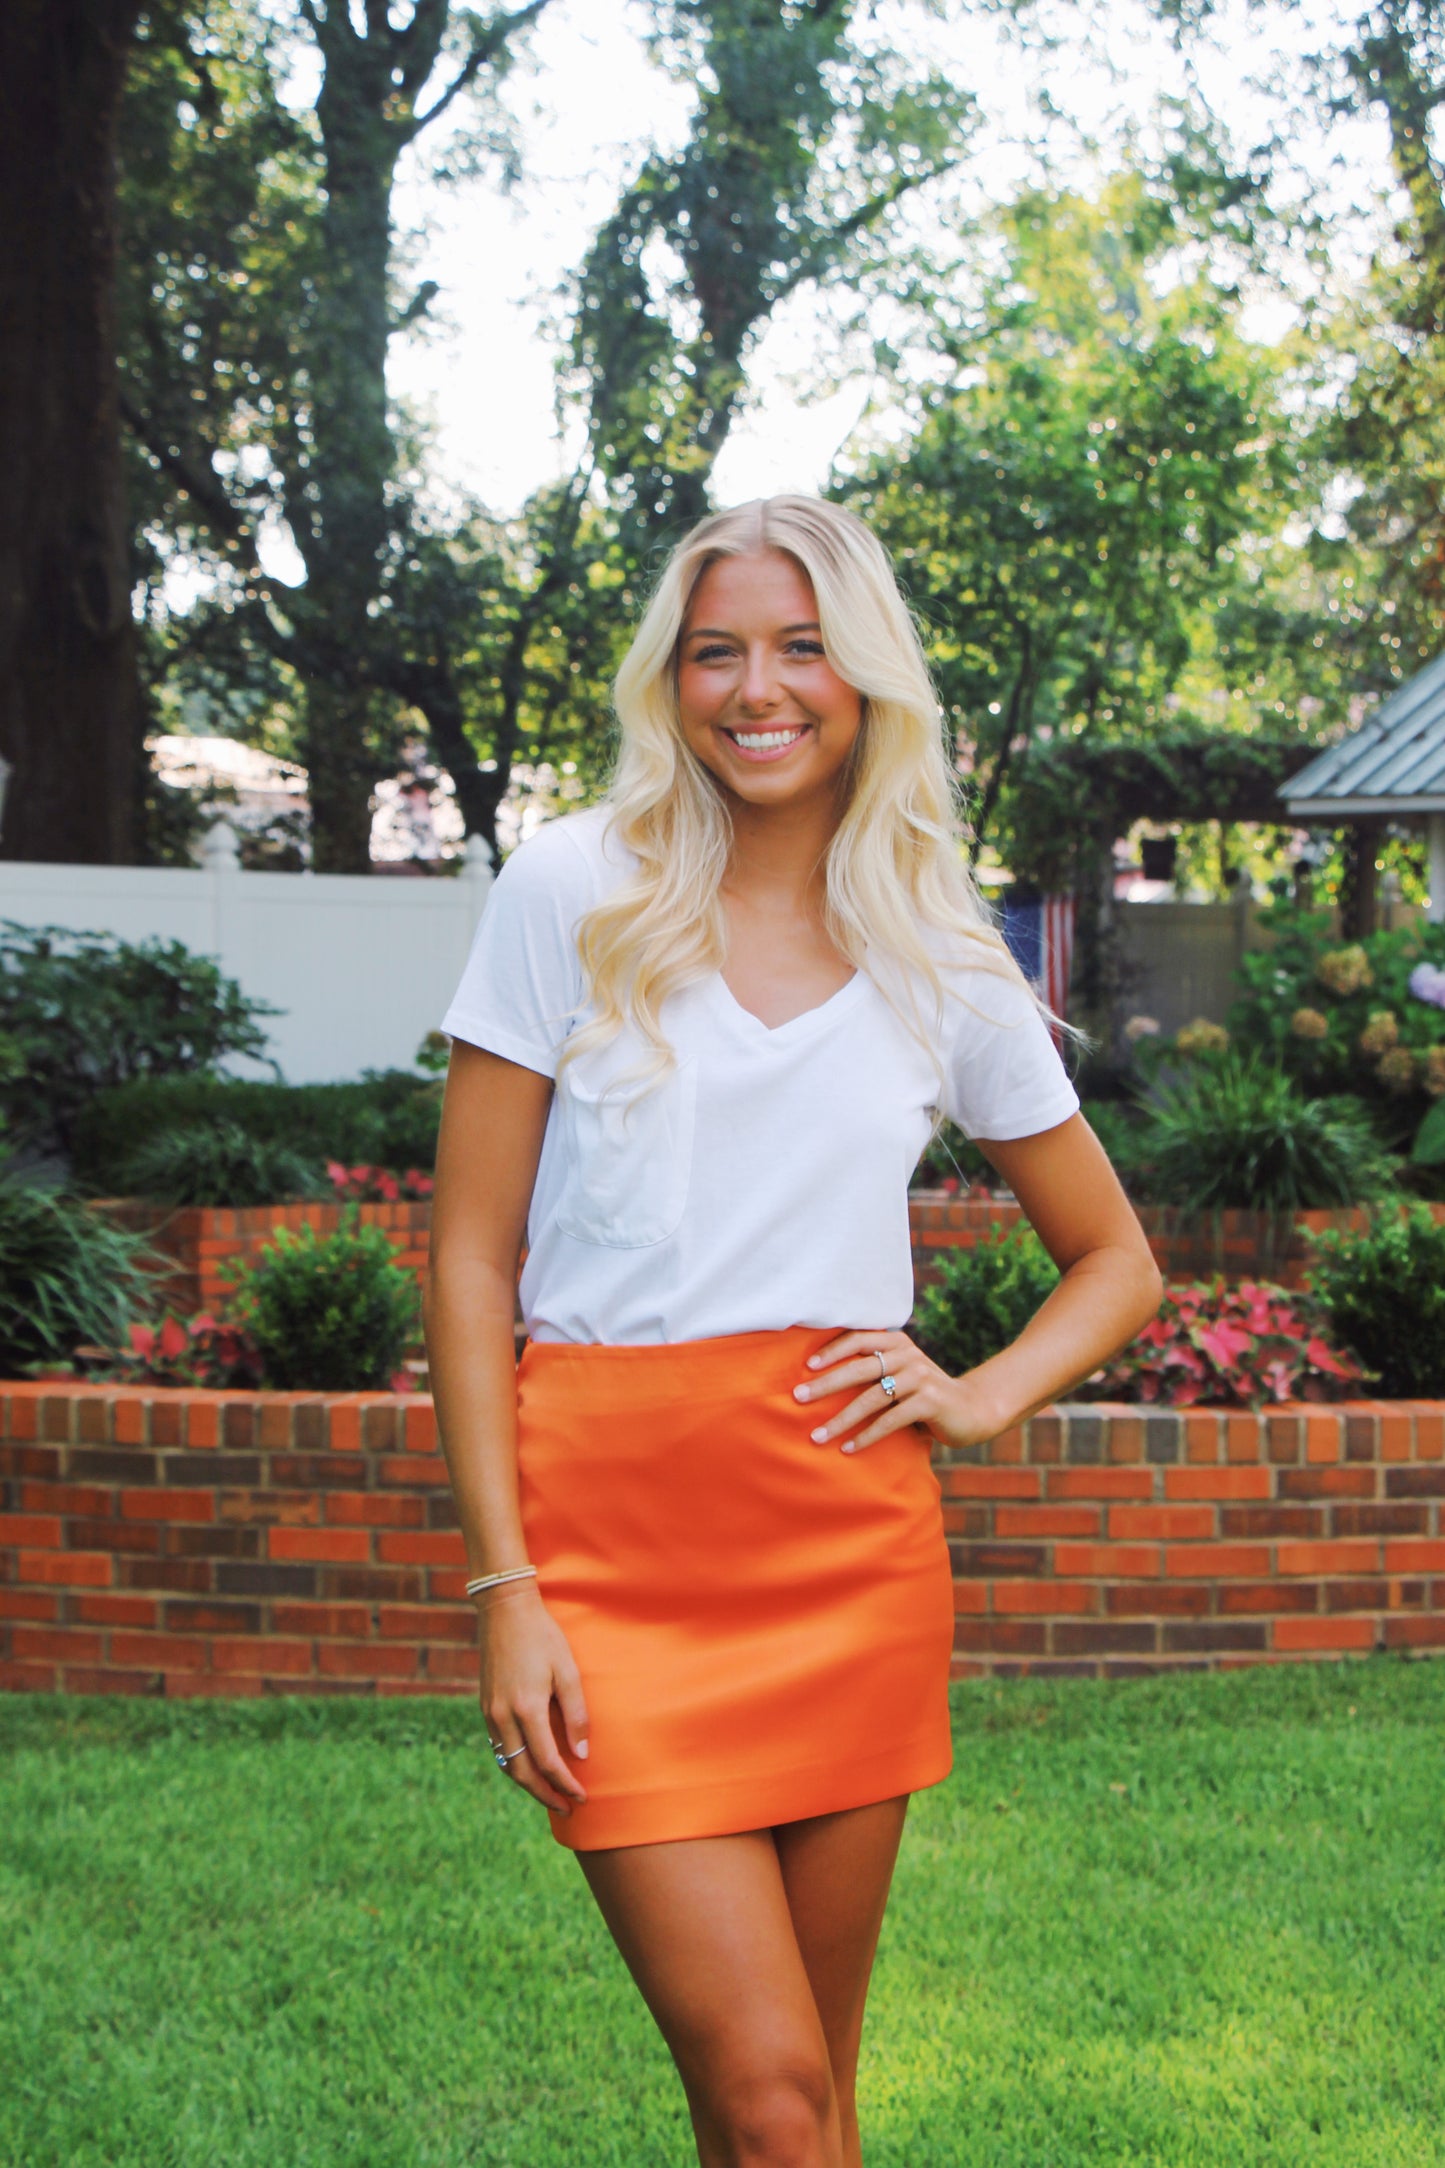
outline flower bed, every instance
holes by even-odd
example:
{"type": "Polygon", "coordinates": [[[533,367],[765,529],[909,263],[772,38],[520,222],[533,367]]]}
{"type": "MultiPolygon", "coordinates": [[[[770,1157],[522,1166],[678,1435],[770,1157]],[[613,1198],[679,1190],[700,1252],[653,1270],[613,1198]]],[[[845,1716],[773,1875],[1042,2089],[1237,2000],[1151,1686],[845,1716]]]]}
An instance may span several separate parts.
{"type": "MultiPolygon", "coordinates": [[[[51,1383],[0,1385],[0,1688],[183,1695],[475,1692],[475,1624],[462,1592],[467,1562],[426,1396],[223,1393],[51,1383]]],[[[983,1447],[937,1456],[955,1578],[956,1672],[1124,1672],[1445,1647],[1445,1403],[1360,1401],[1251,1412],[1147,1411],[1097,1403],[1050,1408],[983,1447]]]]}

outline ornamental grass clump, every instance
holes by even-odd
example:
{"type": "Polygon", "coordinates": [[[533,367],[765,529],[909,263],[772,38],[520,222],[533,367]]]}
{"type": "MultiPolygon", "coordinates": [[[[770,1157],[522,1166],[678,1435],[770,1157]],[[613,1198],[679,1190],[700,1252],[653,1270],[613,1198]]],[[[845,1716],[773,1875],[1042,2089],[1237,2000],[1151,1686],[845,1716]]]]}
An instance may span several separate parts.
{"type": "Polygon", "coordinates": [[[1331,1339],[1318,1303],[1269,1283],[1246,1282],[1230,1288],[1218,1277],[1210,1283],[1170,1284],[1154,1319],[1123,1352],[1088,1381],[1088,1394],[1109,1399],[1181,1407],[1196,1405],[1255,1406],[1297,1399],[1326,1401],[1359,1389],[1365,1373],[1349,1352],[1331,1339]]]}
{"type": "Polygon", "coordinates": [[[1394,1164],[1379,1142],[1366,1108],[1350,1098],[1321,1099],[1309,1095],[1272,1061],[1231,1052],[1160,1091],[1146,1111],[1140,1149],[1150,1168],[1151,1195],[1199,1213],[1235,1207],[1280,1214],[1311,1208],[1346,1206],[1388,1195],[1394,1186],[1394,1164]]]}
{"type": "Polygon", "coordinates": [[[324,1196],[329,1190],[320,1164],[283,1141],[256,1136],[233,1120],[222,1117],[158,1131],[145,1139],[121,1164],[122,1193],[183,1207],[248,1207],[324,1196]]]}
{"type": "Polygon", "coordinates": [[[420,1333],[420,1297],[414,1273],[397,1262],[390,1242],[381,1228],[358,1226],[355,1205],[347,1207],[339,1229],[324,1237],[308,1226],[295,1233],[278,1227],[271,1243],[253,1263],[239,1268],[229,1315],[255,1342],[268,1388],[279,1390],[344,1391],[395,1388],[404,1357],[420,1333]]]}
{"type": "Polygon", "coordinates": [[[952,1375],[959,1375],[993,1356],[1015,1339],[1058,1282],[1059,1274],[1035,1232],[1024,1224],[1007,1231],[997,1226],[972,1247],[950,1250],[940,1262],[935,1283],[923,1291],[914,1311],[913,1332],[923,1350],[952,1375]]]}
{"type": "Polygon", "coordinates": [[[12,1377],[68,1366],[78,1345],[116,1345],[125,1339],[129,1319],[154,1307],[154,1269],[147,1261],[142,1238],[113,1225],[72,1196],[0,1178],[0,1375],[12,1377]]]}
{"type": "Polygon", "coordinates": [[[1375,1211],[1365,1231],[1322,1234],[1313,1238],[1309,1278],[1336,1335],[1350,1345],[1379,1380],[1378,1391],[1387,1397],[1430,1398],[1445,1396],[1445,1222],[1438,1222],[1425,1204],[1408,1209],[1375,1211]]]}

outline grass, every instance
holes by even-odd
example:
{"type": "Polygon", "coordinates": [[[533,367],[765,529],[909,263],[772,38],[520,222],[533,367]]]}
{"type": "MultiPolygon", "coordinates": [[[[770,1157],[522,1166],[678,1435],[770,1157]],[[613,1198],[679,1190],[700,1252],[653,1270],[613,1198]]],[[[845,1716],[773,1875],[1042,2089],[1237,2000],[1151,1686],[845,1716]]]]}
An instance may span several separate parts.
{"type": "MultiPolygon", "coordinates": [[[[0,1696],[0,2163],[16,2168],[681,2168],[693,2158],[676,2080],[569,1859],[486,1761],[475,1710],[459,1701],[201,1704],[0,1696]]],[[[1380,1661],[1114,1683],[1043,1681],[959,1688],[955,1777],[914,1804],[876,1976],[861,2096],[870,2168],[1445,2168],[1445,1665],[1380,1661]]]]}

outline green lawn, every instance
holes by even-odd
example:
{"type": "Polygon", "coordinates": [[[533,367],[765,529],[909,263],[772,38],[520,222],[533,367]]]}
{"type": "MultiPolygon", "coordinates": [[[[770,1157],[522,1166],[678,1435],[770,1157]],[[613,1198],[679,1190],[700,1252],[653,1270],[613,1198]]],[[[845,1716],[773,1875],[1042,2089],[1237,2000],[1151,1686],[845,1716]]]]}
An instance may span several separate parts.
{"type": "MultiPolygon", "coordinates": [[[[597,2168],[689,2163],[687,2123],[666,2059],[590,1906],[575,1864],[487,1762],[476,1712],[458,1701],[190,1704],[0,1696],[0,2161],[8,2168],[597,2168]]],[[[1377,1662],[1129,1682],[1032,1682],[958,1690],[956,1776],[914,1804],[876,1978],[861,2097],[868,2168],[1144,2168],[1418,2168],[1445,2163],[1445,1664],[1377,1662]]]]}

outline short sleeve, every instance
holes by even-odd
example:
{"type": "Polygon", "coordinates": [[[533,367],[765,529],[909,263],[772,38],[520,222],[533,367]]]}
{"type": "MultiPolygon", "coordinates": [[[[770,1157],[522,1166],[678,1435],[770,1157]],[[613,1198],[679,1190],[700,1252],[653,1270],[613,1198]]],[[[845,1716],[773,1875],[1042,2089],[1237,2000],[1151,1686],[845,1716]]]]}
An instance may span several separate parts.
{"type": "Polygon", "coordinates": [[[946,1056],[942,1111],[971,1138],[1009,1141],[1054,1127],[1078,1111],[1080,1104],[1049,1031],[1025,985],[996,973],[973,970],[950,978],[949,1016],[952,1029],[946,1056]]]}
{"type": "Polygon", "coordinates": [[[577,922],[592,905],[594,883],[586,854],[568,833],[569,819],[549,823],[511,853],[490,888],[457,991],[441,1023],[442,1031],[548,1076],[554,1076],[561,1050],[585,997],[575,937],[577,922]]]}

